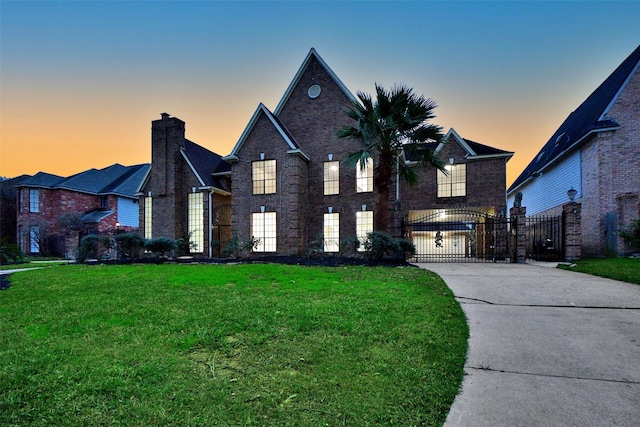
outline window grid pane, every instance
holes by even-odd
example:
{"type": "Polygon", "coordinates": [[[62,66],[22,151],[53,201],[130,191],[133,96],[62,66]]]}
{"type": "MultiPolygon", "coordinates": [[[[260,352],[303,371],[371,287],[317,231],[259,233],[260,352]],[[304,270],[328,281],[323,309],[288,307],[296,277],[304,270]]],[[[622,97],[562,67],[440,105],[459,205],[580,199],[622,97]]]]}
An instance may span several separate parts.
{"type": "Polygon", "coordinates": [[[253,194],[271,194],[276,193],[276,160],[266,160],[264,161],[254,161],[252,165],[253,194]]]}
{"type": "Polygon", "coordinates": [[[324,213],[324,252],[339,252],[339,213],[324,213]]]}
{"type": "Polygon", "coordinates": [[[438,170],[437,172],[438,190],[438,197],[455,197],[466,196],[466,164],[459,164],[455,165],[447,165],[448,175],[446,175],[442,172],[438,170]]]}
{"type": "Polygon", "coordinates": [[[30,201],[29,199],[30,207],[30,212],[35,213],[41,212],[40,211],[40,205],[39,190],[37,189],[30,189],[29,193],[30,195],[30,201]]]}
{"type": "Polygon", "coordinates": [[[203,201],[203,193],[188,193],[188,228],[190,247],[188,248],[190,252],[202,252],[204,249],[204,241],[203,218],[204,214],[203,201]]]}
{"type": "Polygon", "coordinates": [[[361,163],[359,160],[356,166],[356,190],[358,193],[365,192],[373,192],[373,163],[372,159],[367,159],[365,168],[363,170],[361,167],[361,163]]]}
{"type": "Polygon", "coordinates": [[[357,251],[361,252],[365,251],[364,243],[367,237],[367,233],[373,232],[373,211],[357,211],[356,214],[356,234],[357,238],[360,244],[357,251]]]}
{"type": "Polygon", "coordinates": [[[152,239],[152,197],[145,197],[144,208],[144,235],[145,239],[152,239]]]}
{"type": "Polygon", "coordinates": [[[277,239],[276,230],[276,212],[267,212],[263,213],[252,213],[252,228],[251,233],[252,237],[260,240],[254,249],[253,247],[253,252],[275,252],[277,239]]]}
{"type": "Polygon", "coordinates": [[[330,195],[339,194],[339,161],[329,161],[324,163],[324,195],[330,195]]]}

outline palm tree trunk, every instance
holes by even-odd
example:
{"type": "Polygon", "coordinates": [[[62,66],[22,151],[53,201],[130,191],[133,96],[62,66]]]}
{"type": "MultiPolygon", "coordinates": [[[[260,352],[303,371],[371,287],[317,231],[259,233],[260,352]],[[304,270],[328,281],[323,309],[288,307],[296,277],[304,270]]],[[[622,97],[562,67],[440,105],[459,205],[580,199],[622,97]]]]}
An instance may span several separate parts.
{"type": "Polygon", "coordinates": [[[379,158],[379,162],[376,168],[374,164],[374,183],[376,195],[376,211],[374,215],[374,230],[376,231],[388,233],[389,225],[389,200],[391,177],[393,169],[393,158],[391,152],[381,152],[379,158]]]}

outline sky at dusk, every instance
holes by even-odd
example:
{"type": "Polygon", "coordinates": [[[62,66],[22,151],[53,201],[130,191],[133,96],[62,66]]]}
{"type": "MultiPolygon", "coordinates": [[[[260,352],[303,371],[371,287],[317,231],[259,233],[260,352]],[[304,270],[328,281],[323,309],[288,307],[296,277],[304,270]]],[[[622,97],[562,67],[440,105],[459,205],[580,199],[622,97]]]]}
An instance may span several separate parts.
{"type": "Polygon", "coordinates": [[[508,164],[507,185],[511,183],[564,120],[640,43],[640,1],[606,2],[489,2],[281,1],[277,2],[151,1],[45,1],[4,1],[0,1],[0,176],[12,177],[41,171],[66,176],[92,168],[101,168],[117,163],[128,165],[151,162],[151,122],[166,112],[186,122],[187,138],[223,156],[230,152],[260,102],[273,111],[310,49],[314,48],[351,91],[373,92],[376,81],[386,87],[404,83],[437,102],[435,123],[471,140],[516,153],[508,164]]]}

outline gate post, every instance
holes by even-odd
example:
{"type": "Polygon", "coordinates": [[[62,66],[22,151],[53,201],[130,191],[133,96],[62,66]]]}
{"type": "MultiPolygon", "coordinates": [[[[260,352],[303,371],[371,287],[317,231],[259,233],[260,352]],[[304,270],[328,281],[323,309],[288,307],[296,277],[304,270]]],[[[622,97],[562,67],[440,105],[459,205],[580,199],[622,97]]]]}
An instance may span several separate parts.
{"type": "Polygon", "coordinates": [[[513,263],[522,263],[526,262],[526,207],[515,207],[510,208],[511,223],[513,239],[512,251],[513,255],[511,261],[513,263]]]}
{"type": "Polygon", "coordinates": [[[576,202],[570,202],[562,206],[563,212],[562,217],[564,253],[564,257],[566,261],[573,261],[581,258],[581,204],[576,202]]]}

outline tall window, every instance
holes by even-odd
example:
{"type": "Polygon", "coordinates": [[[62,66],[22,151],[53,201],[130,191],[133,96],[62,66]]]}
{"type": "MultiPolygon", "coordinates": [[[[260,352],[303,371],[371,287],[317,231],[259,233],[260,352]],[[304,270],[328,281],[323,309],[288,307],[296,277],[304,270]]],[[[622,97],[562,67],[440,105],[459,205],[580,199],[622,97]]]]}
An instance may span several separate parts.
{"type": "Polygon", "coordinates": [[[466,196],[466,164],[456,164],[452,165],[446,165],[445,168],[449,175],[444,174],[442,171],[438,170],[437,173],[438,197],[453,197],[466,196]]]}
{"type": "Polygon", "coordinates": [[[339,213],[324,213],[324,252],[339,252],[339,213]]]}
{"type": "Polygon", "coordinates": [[[324,163],[324,195],[330,195],[339,194],[339,161],[328,161],[324,163]]]}
{"type": "Polygon", "coordinates": [[[18,189],[19,208],[19,211],[20,213],[24,211],[24,190],[22,189],[18,189]]]}
{"type": "Polygon", "coordinates": [[[364,242],[366,239],[368,233],[373,232],[373,211],[356,211],[356,234],[357,238],[360,243],[358,250],[359,252],[365,251],[364,242]]]}
{"type": "Polygon", "coordinates": [[[41,212],[40,211],[40,201],[39,190],[37,189],[30,189],[29,194],[29,200],[30,212],[35,213],[41,212]]]}
{"type": "Polygon", "coordinates": [[[356,190],[358,193],[365,192],[373,192],[373,163],[372,159],[367,159],[365,167],[361,169],[361,165],[360,160],[356,166],[356,190]]]}
{"type": "Polygon", "coordinates": [[[35,225],[29,226],[29,253],[40,253],[40,237],[39,226],[35,225]]]}
{"type": "Polygon", "coordinates": [[[276,160],[263,160],[261,161],[253,161],[252,167],[253,194],[271,194],[276,193],[276,160]]]}
{"type": "Polygon", "coordinates": [[[276,213],[273,212],[252,213],[251,233],[252,237],[259,239],[259,242],[253,250],[255,252],[276,252],[276,213]]]}
{"type": "Polygon", "coordinates": [[[203,193],[199,192],[188,194],[188,229],[189,239],[191,246],[188,250],[196,252],[202,252],[204,247],[204,230],[203,223],[204,219],[203,197],[203,193]]]}
{"type": "Polygon", "coordinates": [[[144,235],[145,239],[152,239],[152,196],[147,196],[144,200],[144,235]]]}

